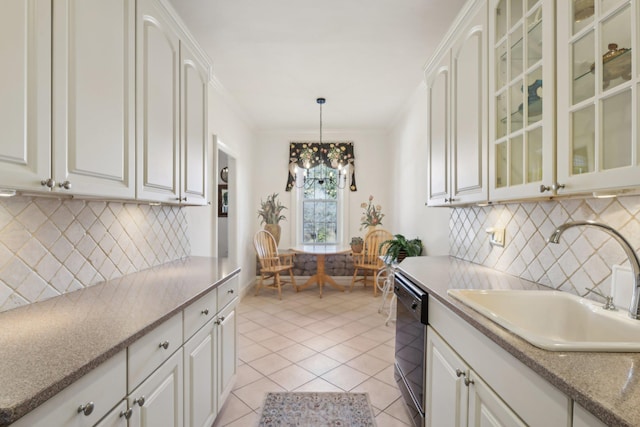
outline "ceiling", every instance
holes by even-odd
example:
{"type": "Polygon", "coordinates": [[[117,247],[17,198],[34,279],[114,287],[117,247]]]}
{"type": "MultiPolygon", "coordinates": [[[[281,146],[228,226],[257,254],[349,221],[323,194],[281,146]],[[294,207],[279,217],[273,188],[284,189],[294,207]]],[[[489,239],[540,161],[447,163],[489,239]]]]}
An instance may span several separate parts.
{"type": "Polygon", "coordinates": [[[422,69],[466,0],[170,0],[189,29],[212,60],[214,77],[224,92],[230,95],[255,130],[310,130],[319,126],[319,108],[315,98],[324,97],[328,100],[323,107],[323,129],[387,129],[393,122],[424,79],[422,69]]]}

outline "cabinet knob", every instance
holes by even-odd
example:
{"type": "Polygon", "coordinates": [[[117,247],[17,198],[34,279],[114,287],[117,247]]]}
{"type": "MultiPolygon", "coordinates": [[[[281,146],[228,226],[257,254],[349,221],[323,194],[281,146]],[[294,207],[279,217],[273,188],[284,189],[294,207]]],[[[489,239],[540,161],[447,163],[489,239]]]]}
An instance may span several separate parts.
{"type": "Polygon", "coordinates": [[[180,202],[184,201],[185,202],[187,201],[187,197],[182,198],[179,197],[175,199],[180,202]]]}
{"type": "Polygon", "coordinates": [[[464,371],[460,370],[461,369],[456,369],[456,371],[455,372],[457,377],[461,377],[466,375],[465,374],[464,371]]]}
{"type": "Polygon", "coordinates": [[[169,342],[168,341],[164,341],[159,344],[159,347],[164,349],[168,349],[169,345],[169,342]]]}
{"type": "Polygon", "coordinates": [[[133,400],[133,404],[137,404],[141,407],[145,404],[145,400],[146,400],[144,395],[138,398],[133,400]]]}
{"type": "Polygon", "coordinates": [[[231,289],[227,291],[228,294],[232,294],[235,292],[233,291],[235,290],[231,289]]]}
{"type": "Polygon", "coordinates": [[[464,380],[465,386],[468,386],[474,384],[474,380],[469,378],[465,378],[464,380]]]}
{"type": "Polygon", "coordinates": [[[72,187],[70,181],[65,181],[63,182],[58,184],[59,187],[66,190],[70,190],[72,187]]]}
{"type": "Polygon", "coordinates": [[[133,408],[129,408],[124,411],[121,411],[119,416],[122,418],[123,417],[128,420],[129,419],[131,418],[133,412],[133,408]]]}
{"type": "Polygon", "coordinates": [[[539,188],[540,189],[540,193],[544,193],[544,192],[552,190],[550,186],[546,186],[543,184],[541,184],[539,188]]]}
{"type": "Polygon", "coordinates": [[[226,317],[222,316],[220,317],[214,322],[216,325],[220,325],[225,319],[225,318],[226,317]]]}
{"type": "Polygon", "coordinates": [[[95,407],[95,406],[94,402],[89,402],[86,404],[80,405],[77,410],[78,413],[82,413],[86,416],[90,416],[93,411],[95,407]]]}
{"type": "Polygon", "coordinates": [[[209,310],[207,309],[205,309],[201,311],[201,314],[206,315],[210,314],[209,313],[209,310]]]}
{"type": "Polygon", "coordinates": [[[542,184],[540,186],[540,192],[543,193],[547,191],[557,191],[557,190],[565,188],[565,186],[564,184],[560,184],[556,182],[550,186],[546,186],[542,184]]]}
{"type": "Polygon", "coordinates": [[[54,182],[56,181],[51,178],[49,178],[41,181],[41,185],[49,188],[53,188],[54,187],[56,183],[54,182]]]}

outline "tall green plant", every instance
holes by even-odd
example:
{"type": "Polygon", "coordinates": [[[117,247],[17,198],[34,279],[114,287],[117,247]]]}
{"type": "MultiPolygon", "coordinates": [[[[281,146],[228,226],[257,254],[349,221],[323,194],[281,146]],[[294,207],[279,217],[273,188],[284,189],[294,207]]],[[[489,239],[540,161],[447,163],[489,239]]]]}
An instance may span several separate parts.
{"type": "Polygon", "coordinates": [[[386,249],[385,256],[389,259],[400,261],[406,257],[420,256],[423,249],[422,241],[418,238],[409,240],[401,234],[396,234],[393,239],[385,241],[380,244],[380,253],[386,249]]]}
{"type": "Polygon", "coordinates": [[[281,213],[286,207],[277,200],[278,194],[277,192],[267,196],[266,202],[261,200],[261,209],[258,210],[258,216],[260,219],[260,224],[279,224],[280,221],[287,218],[281,213]]]}

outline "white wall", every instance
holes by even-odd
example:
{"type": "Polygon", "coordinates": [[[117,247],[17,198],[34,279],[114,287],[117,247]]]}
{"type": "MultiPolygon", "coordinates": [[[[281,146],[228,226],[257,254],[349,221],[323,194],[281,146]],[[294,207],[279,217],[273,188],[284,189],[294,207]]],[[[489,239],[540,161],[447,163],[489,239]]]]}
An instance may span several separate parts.
{"type": "Polygon", "coordinates": [[[391,203],[394,207],[391,217],[393,221],[389,223],[391,232],[403,234],[409,238],[418,237],[422,239],[427,255],[449,255],[449,208],[430,208],[425,206],[427,194],[427,145],[426,132],[427,106],[426,85],[422,84],[417,88],[413,97],[408,101],[406,109],[399,117],[389,134],[389,138],[393,148],[393,165],[391,203]]]}
{"type": "MultiPolygon", "coordinates": [[[[369,195],[373,195],[375,204],[381,204],[383,213],[387,216],[383,219],[383,228],[392,223],[391,189],[391,164],[390,157],[393,148],[384,131],[338,130],[323,130],[323,142],[354,141],[354,150],[356,170],[356,183],[359,191],[354,192],[344,189],[348,205],[347,209],[349,222],[345,235],[345,244],[353,236],[365,234],[359,230],[362,211],[360,204],[368,200],[369,195]]],[[[284,130],[258,132],[253,148],[256,161],[253,171],[252,180],[255,186],[254,196],[250,208],[250,225],[254,233],[261,227],[256,213],[261,199],[274,192],[278,193],[280,201],[288,208],[285,212],[287,220],[281,223],[282,229],[280,248],[293,246],[295,233],[291,210],[293,199],[293,192],[286,192],[285,188],[287,180],[289,151],[289,142],[319,141],[319,128],[307,131],[284,130]]]]}
{"type": "MultiPolygon", "coordinates": [[[[241,268],[240,283],[242,287],[250,286],[255,276],[255,255],[252,245],[254,215],[253,174],[255,136],[248,122],[235,104],[226,97],[224,89],[217,85],[210,85],[209,96],[209,115],[210,153],[211,165],[217,165],[217,148],[214,143],[214,139],[224,142],[227,154],[235,159],[235,166],[237,170],[231,173],[237,180],[237,194],[233,202],[237,214],[235,231],[237,240],[230,243],[230,249],[236,251],[229,257],[237,259],[241,268]]],[[[211,205],[207,207],[187,208],[188,230],[191,247],[191,256],[217,256],[217,170],[217,166],[212,166],[209,175],[211,205]]]]}

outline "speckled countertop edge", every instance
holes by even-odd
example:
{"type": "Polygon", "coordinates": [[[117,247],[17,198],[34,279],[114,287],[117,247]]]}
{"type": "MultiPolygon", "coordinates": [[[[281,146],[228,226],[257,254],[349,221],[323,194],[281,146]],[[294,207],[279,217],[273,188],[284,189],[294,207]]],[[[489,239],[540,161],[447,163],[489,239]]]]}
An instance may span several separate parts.
{"type": "Polygon", "coordinates": [[[0,313],[0,405],[0,425],[9,425],[46,401],[192,303],[238,274],[240,270],[219,259],[204,257],[188,257],[30,305],[0,313]],[[104,329],[104,334],[88,333],[104,329]]]}
{"type": "Polygon", "coordinates": [[[428,291],[430,296],[435,298],[472,326],[594,415],[607,425],[634,427],[640,425],[640,371],[635,373],[634,366],[640,366],[640,353],[560,352],[549,351],[538,348],[505,329],[446,293],[450,289],[550,289],[538,284],[455,258],[443,256],[408,258],[400,265],[400,271],[428,291]]]}

